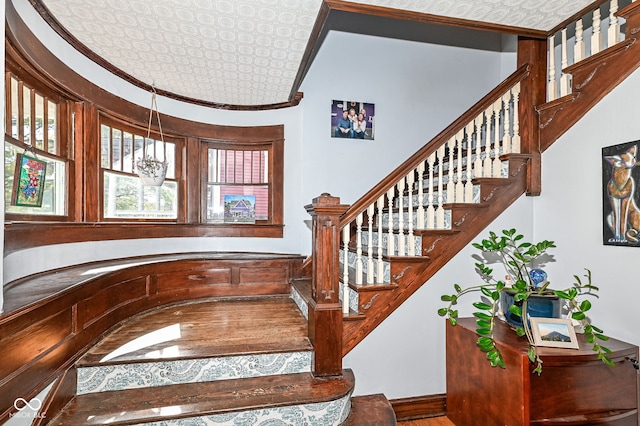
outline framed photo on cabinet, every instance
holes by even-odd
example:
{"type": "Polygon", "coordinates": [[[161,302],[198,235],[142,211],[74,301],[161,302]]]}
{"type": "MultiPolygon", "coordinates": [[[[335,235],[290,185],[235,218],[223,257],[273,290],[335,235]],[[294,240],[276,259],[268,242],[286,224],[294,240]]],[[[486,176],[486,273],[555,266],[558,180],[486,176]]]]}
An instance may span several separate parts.
{"type": "Polygon", "coordinates": [[[546,318],[530,317],[531,329],[534,339],[534,344],[537,346],[579,349],[579,345],[573,325],[570,319],[546,318]]]}

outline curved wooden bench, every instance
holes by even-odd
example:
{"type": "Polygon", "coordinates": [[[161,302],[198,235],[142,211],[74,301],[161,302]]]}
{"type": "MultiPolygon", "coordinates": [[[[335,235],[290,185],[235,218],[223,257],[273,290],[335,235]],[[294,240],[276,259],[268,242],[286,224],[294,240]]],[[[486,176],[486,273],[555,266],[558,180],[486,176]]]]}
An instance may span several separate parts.
{"type": "Polygon", "coordinates": [[[104,333],[126,318],[147,310],[173,303],[210,297],[253,296],[288,294],[290,290],[290,279],[300,277],[304,258],[300,255],[247,253],[189,253],[138,257],[85,264],[42,273],[17,280],[6,285],[4,311],[0,318],[0,422],[4,422],[15,410],[14,403],[17,398],[31,399],[65,371],[104,333]]]}

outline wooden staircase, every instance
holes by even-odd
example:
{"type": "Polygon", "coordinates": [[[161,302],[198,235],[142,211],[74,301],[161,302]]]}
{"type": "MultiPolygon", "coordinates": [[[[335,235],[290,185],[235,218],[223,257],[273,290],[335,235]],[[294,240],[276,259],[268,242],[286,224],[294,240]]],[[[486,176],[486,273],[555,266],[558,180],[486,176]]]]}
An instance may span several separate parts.
{"type": "Polygon", "coordinates": [[[352,205],[339,205],[339,200],[325,193],[306,208],[313,217],[313,253],[304,268],[304,278],[292,279],[292,295],[229,299],[209,299],[175,305],[134,316],[94,346],[54,385],[54,390],[69,397],[49,403],[50,413],[59,412],[49,423],[55,425],[94,424],[236,424],[267,424],[268,419],[279,419],[287,424],[354,425],[362,424],[393,425],[396,421],[388,401],[381,395],[351,398],[354,384],[353,372],[342,370],[341,358],[357,345],[520,196],[539,194],[541,154],[586,112],[640,65],[640,1],[618,12],[626,19],[626,40],[566,69],[573,74],[573,93],[547,103],[544,99],[546,72],[541,72],[546,56],[546,40],[519,40],[518,70],[352,205]],[[164,341],[132,350],[119,349],[139,338],[158,330],[164,341]],[[187,325],[179,340],[167,338],[176,323],[187,325]],[[223,304],[230,314],[217,320],[207,316],[223,304]],[[429,208],[440,211],[430,217],[429,208]]]}
{"type": "MultiPolygon", "coordinates": [[[[339,292],[343,308],[342,355],[349,352],[497,217],[523,194],[537,195],[540,191],[541,153],[570,128],[609,92],[640,66],[640,1],[624,6],[617,14],[626,19],[626,39],[562,70],[572,77],[572,93],[549,102],[545,102],[546,80],[546,40],[519,40],[518,62],[521,66],[515,73],[354,203],[339,214],[341,238],[328,245],[337,250],[340,261],[333,269],[327,267],[323,279],[335,283],[328,292],[339,292]],[[427,200],[446,212],[442,225],[419,221],[426,208],[427,200]],[[518,149],[504,148],[518,138],[518,149]],[[497,161],[502,164],[500,176],[495,175],[497,161]],[[491,168],[493,175],[487,177],[486,168],[491,168]],[[460,185],[464,190],[448,188],[460,185]],[[399,243],[405,247],[398,253],[399,243]]],[[[306,279],[295,280],[293,287],[299,299],[308,304],[313,300],[314,279],[309,273],[306,279]]]]}
{"type": "Polygon", "coordinates": [[[291,298],[284,296],[254,298],[211,299],[170,306],[135,316],[104,337],[75,363],[73,374],[66,375],[67,387],[75,388],[75,395],[48,424],[52,425],[155,424],[169,425],[220,424],[272,424],[276,421],[293,425],[358,425],[375,413],[379,425],[395,425],[395,417],[388,401],[381,395],[354,399],[353,405],[360,407],[350,416],[355,378],[349,369],[340,376],[318,379],[311,374],[312,347],[307,336],[306,321],[291,298]],[[369,413],[358,420],[358,412],[369,413]]]}

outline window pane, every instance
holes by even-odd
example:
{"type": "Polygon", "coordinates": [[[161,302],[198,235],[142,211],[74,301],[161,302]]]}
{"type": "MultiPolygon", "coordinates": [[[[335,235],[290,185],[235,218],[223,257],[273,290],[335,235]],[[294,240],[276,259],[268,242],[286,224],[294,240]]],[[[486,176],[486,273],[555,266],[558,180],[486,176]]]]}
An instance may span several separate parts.
{"type": "Polygon", "coordinates": [[[23,96],[24,108],[23,112],[24,122],[24,129],[23,127],[24,134],[24,138],[23,142],[27,144],[31,144],[31,112],[30,91],[25,85],[23,88],[23,96]]]}
{"type": "Polygon", "coordinates": [[[18,126],[18,119],[19,115],[18,102],[19,97],[18,90],[18,81],[12,77],[11,80],[11,122],[12,120],[11,136],[16,139],[20,138],[19,137],[18,126]]]}
{"type": "Polygon", "coordinates": [[[268,204],[269,198],[269,185],[208,185],[207,194],[207,221],[215,223],[224,223],[225,196],[232,196],[251,195],[255,196],[255,220],[268,220],[268,214],[269,208],[268,204]]]}
{"type": "Polygon", "coordinates": [[[48,152],[53,153],[58,153],[57,138],[57,105],[49,100],[47,104],[48,126],[48,130],[47,134],[48,140],[48,152]]]}
{"type": "Polygon", "coordinates": [[[7,213],[43,215],[65,215],[65,211],[66,163],[39,155],[38,159],[47,161],[47,165],[43,195],[42,207],[33,207],[15,206],[11,205],[13,196],[13,189],[17,154],[23,151],[15,146],[5,142],[5,204],[7,213]]]}
{"type": "Polygon", "coordinates": [[[104,218],[119,218],[124,219],[129,218],[152,219],[177,219],[177,182],[165,181],[161,187],[143,186],[138,177],[134,176],[104,172],[104,218]]]}
{"type": "Polygon", "coordinates": [[[122,131],[117,129],[112,129],[112,145],[111,147],[112,163],[110,168],[113,170],[122,170],[121,144],[122,140],[122,131]]]}
{"type": "Polygon", "coordinates": [[[36,93],[35,98],[35,117],[34,121],[36,141],[35,139],[35,147],[43,151],[45,147],[44,144],[45,129],[44,116],[44,98],[40,95],[36,93]]]}
{"type": "Polygon", "coordinates": [[[103,125],[100,126],[100,137],[101,141],[100,146],[100,166],[106,169],[111,168],[111,151],[109,147],[111,146],[111,127],[103,125]]]}
{"type": "Polygon", "coordinates": [[[129,173],[133,173],[133,163],[134,159],[133,152],[133,136],[131,133],[123,132],[123,143],[124,147],[123,160],[123,166],[122,170],[129,173]]]}

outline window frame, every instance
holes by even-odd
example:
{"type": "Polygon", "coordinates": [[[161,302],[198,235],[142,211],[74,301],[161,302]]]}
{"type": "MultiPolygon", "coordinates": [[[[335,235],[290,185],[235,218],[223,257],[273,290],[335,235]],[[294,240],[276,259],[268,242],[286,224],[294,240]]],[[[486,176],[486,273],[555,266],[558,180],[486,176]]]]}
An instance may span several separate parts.
{"type": "Polygon", "coordinates": [[[200,142],[199,158],[200,162],[200,220],[204,225],[216,228],[221,227],[230,227],[237,228],[238,232],[246,230],[247,236],[263,236],[255,235],[261,227],[276,226],[283,226],[283,192],[284,156],[283,139],[257,140],[227,140],[202,138],[200,142]],[[214,223],[207,221],[208,171],[208,149],[215,149],[245,151],[267,151],[267,170],[269,191],[268,196],[268,218],[264,220],[258,220],[254,223],[231,224],[227,223],[214,223]]]}
{"type": "Polygon", "coordinates": [[[96,241],[154,238],[245,237],[282,238],[284,233],[283,193],[284,187],[284,124],[245,126],[223,125],[166,115],[162,116],[163,131],[183,141],[181,148],[176,147],[178,169],[175,177],[179,184],[178,219],[169,221],[149,220],[102,220],[102,174],[100,164],[100,114],[146,131],[149,113],[149,108],[125,100],[99,87],[85,79],[53,55],[28,31],[21,32],[21,37],[17,39],[13,33],[15,22],[9,20],[5,46],[5,77],[10,73],[52,100],[56,99],[58,120],[56,141],[59,146],[59,159],[66,162],[66,216],[22,215],[5,213],[5,255],[15,251],[56,244],[96,241]],[[272,213],[268,223],[248,224],[208,224],[201,220],[201,140],[206,140],[273,144],[273,153],[270,157],[270,168],[274,173],[271,201],[272,213]]]}
{"type": "MultiPolygon", "coordinates": [[[[165,142],[173,143],[175,147],[175,158],[169,161],[174,163],[174,176],[165,178],[165,181],[175,182],[177,187],[176,199],[177,207],[176,218],[167,219],[157,218],[115,218],[105,217],[104,206],[104,192],[105,188],[104,181],[106,172],[128,176],[137,176],[134,170],[132,173],[102,167],[101,158],[101,131],[102,125],[108,126],[112,129],[116,128],[124,133],[129,133],[135,136],[146,136],[148,129],[136,123],[128,122],[114,117],[104,112],[100,112],[97,127],[98,136],[97,163],[97,169],[100,195],[97,208],[100,222],[115,222],[119,223],[142,222],[167,223],[181,223],[185,222],[185,209],[180,207],[184,204],[184,185],[181,184],[183,174],[182,169],[183,160],[182,158],[183,148],[185,144],[185,138],[163,132],[163,137],[165,142]]],[[[158,141],[162,139],[159,133],[152,128],[149,137],[158,141]]]]}
{"type": "MultiPolygon", "coordinates": [[[[7,63],[5,73],[5,127],[4,142],[13,145],[19,149],[30,152],[38,156],[51,158],[65,164],[64,214],[38,214],[11,212],[5,211],[5,221],[70,221],[74,219],[72,206],[75,183],[73,176],[74,162],[70,155],[69,135],[70,119],[68,112],[68,101],[53,90],[27,73],[19,75],[7,63]],[[30,91],[31,104],[37,95],[42,97],[44,103],[51,102],[56,105],[56,127],[55,132],[56,152],[52,152],[27,143],[19,138],[24,136],[24,107],[21,95],[18,100],[18,140],[12,135],[12,109],[13,105],[11,101],[12,79],[17,81],[19,94],[26,86],[30,91]]],[[[35,112],[35,105],[30,105],[30,116],[35,112]]],[[[35,126],[31,126],[31,135],[35,134],[35,126]]],[[[44,148],[48,148],[48,141],[44,141],[44,148]]],[[[43,116],[48,117],[48,113],[43,116]]]]}

